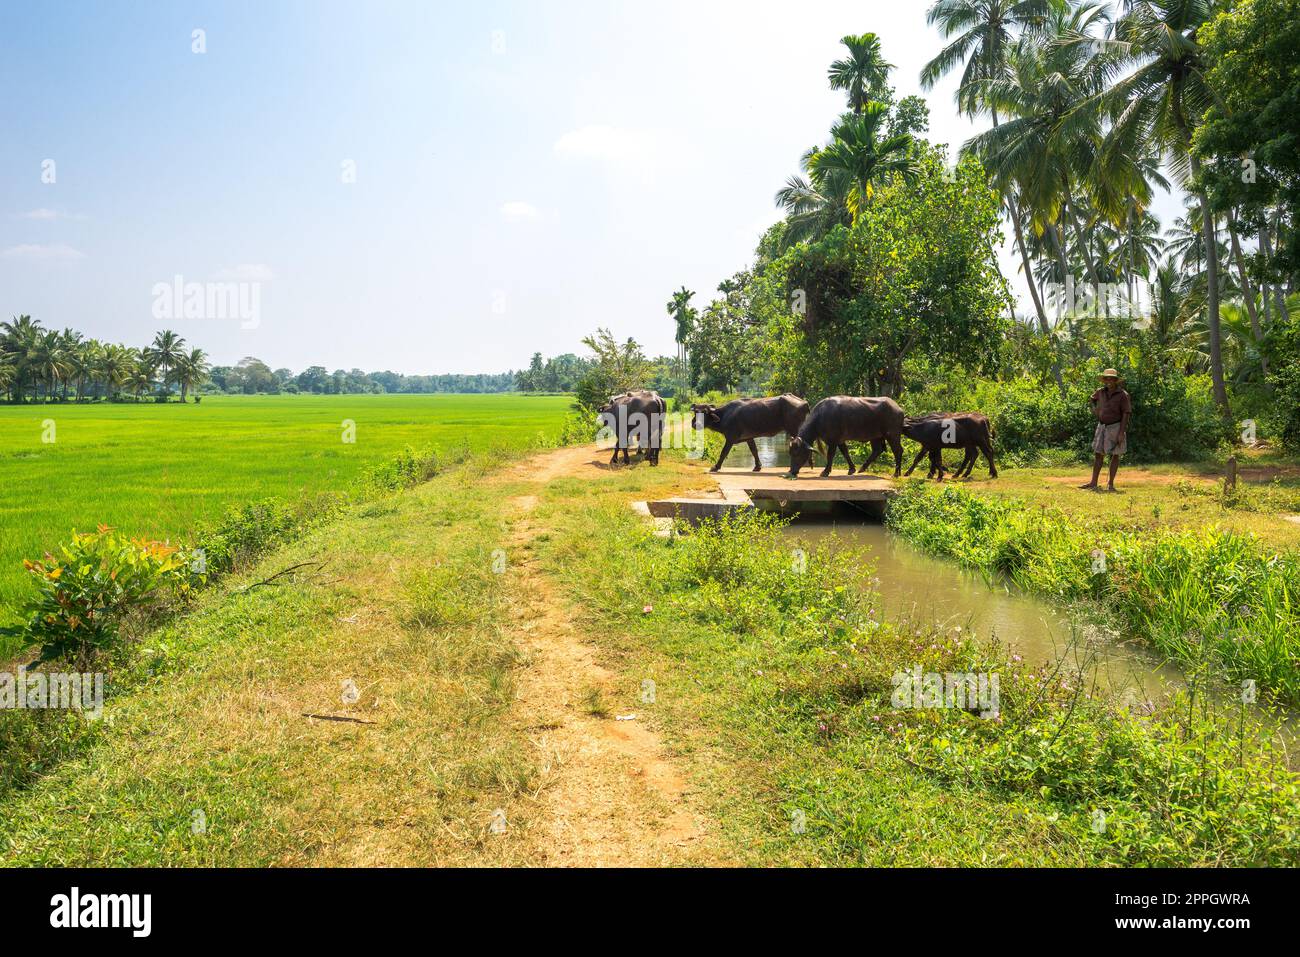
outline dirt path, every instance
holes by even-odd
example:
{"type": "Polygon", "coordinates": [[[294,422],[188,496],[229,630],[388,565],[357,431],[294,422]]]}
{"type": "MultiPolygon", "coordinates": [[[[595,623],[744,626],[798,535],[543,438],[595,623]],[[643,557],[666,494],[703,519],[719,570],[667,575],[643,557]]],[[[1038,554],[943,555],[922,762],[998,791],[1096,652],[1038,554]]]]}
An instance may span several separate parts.
{"type": "Polygon", "coordinates": [[[542,769],[540,833],[535,835],[540,864],[579,866],[644,866],[692,863],[704,832],[704,821],[693,807],[687,781],[641,713],[632,721],[617,721],[614,711],[603,717],[591,713],[594,692],[606,703],[614,699],[616,676],[600,664],[597,649],[589,642],[572,609],[537,566],[529,545],[546,528],[533,516],[543,487],[556,479],[575,476],[598,481],[604,473],[593,464],[596,457],[589,447],[546,452],[499,474],[494,483],[529,483],[537,489],[511,499],[507,550],[516,640],[527,659],[517,678],[517,719],[539,752],[538,764],[542,769]]]}

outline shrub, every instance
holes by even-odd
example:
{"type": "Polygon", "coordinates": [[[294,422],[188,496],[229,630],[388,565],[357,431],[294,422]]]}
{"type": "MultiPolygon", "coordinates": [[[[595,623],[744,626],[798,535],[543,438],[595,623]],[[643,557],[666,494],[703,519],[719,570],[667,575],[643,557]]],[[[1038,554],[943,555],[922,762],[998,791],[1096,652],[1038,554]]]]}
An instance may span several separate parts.
{"type": "Polygon", "coordinates": [[[440,457],[436,450],[429,448],[418,450],[408,446],[389,460],[369,467],[363,471],[359,484],[370,489],[394,491],[430,480],[441,470],[440,457]]]}
{"type": "Polygon", "coordinates": [[[18,629],[26,644],[39,646],[41,660],[67,657],[83,663],[118,644],[120,624],[128,614],[173,595],[186,595],[197,581],[187,555],[164,543],[131,538],[103,525],[94,533],[74,533],[72,540],[41,560],[24,560],[24,566],[36,579],[37,593],[22,609],[27,622],[18,629]]]}
{"type": "Polygon", "coordinates": [[[203,572],[209,576],[224,574],[249,562],[272,547],[289,541],[311,525],[328,519],[337,514],[346,501],[345,497],[333,494],[324,494],[313,498],[291,504],[274,498],[232,506],[216,523],[200,529],[196,537],[196,552],[201,553],[203,572]]]}

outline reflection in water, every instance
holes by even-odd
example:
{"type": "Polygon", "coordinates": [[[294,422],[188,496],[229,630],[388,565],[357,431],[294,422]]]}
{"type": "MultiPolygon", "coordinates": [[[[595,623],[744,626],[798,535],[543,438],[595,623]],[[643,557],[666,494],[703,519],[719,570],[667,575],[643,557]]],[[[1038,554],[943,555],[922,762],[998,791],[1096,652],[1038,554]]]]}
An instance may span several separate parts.
{"type": "Polygon", "coordinates": [[[885,529],[882,525],[826,521],[800,521],[786,530],[789,537],[810,545],[833,534],[840,542],[869,552],[879,586],[881,615],[893,621],[971,630],[981,637],[991,636],[1033,664],[1058,660],[1064,653],[1076,664],[1093,657],[1097,684],[1126,696],[1131,690],[1141,702],[1182,684],[1177,668],[1163,664],[1147,651],[1104,639],[1072,639],[1096,629],[1074,628],[1065,612],[1019,591],[966,572],[949,561],[931,557],[885,529]]]}
{"type": "MultiPolygon", "coordinates": [[[[754,442],[758,450],[760,463],[764,468],[779,467],[788,467],[789,463],[787,436],[782,432],[773,437],[756,438],[754,442]]],[[[753,468],[753,457],[746,443],[742,442],[733,447],[722,465],[726,468],[753,468]]]]}

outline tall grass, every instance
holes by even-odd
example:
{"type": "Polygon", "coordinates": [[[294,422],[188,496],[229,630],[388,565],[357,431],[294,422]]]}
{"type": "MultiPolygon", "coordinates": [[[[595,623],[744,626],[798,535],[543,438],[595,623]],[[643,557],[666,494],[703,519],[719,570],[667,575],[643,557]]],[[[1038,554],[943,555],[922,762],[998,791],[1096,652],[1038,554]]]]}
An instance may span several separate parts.
{"type": "Polygon", "coordinates": [[[1300,555],[1268,553],[1254,537],[1211,528],[1198,531],[1120,531],[1088,527],[1055,508],[1030,505],[1017,499],[981,497],[954,486],[937,488],[912,482],[891,503],[886,520],[893,529],[931,553],[952,558],[966,566],[1002,576],[1028,590],[1066,599],[1097,598],[1117,612],[1128,630],[1165,655],[1189,668],[1207,666],[1233,681],[1252,681],[1288,705],[1300,704],[1300,555]]]}

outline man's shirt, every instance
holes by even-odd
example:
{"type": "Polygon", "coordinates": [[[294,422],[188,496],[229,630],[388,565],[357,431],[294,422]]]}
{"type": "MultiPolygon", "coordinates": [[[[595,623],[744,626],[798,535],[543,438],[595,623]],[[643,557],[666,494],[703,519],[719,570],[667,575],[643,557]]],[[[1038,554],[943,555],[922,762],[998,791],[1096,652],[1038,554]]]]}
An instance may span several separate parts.
{"type": "Polygon", "coordinates": [[[1113,392],[1103,387],[1093,394],[1091,399],[1098,421],[1107,425],[1121,422],[1125,415],[1131,414],[1132,408],[1131,399],[1127,391],[1122,388],[1116,388],[1113,392]]]}

